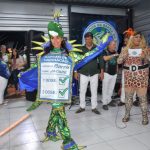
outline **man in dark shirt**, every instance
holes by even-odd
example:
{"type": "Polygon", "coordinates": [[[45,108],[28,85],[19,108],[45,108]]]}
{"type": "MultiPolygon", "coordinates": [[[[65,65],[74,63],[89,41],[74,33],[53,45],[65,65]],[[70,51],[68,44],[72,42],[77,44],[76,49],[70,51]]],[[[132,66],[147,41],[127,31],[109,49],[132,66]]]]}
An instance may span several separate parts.
{"type": "Polygon", "coordinates": [[[116,52],[116,43],[115,41],[111,41],[108,46],[106,50],[103,53],[103,59],[101,60],[101,64],[104,64],[101,66],[104,70],[104,78],[102,84],[102,96],[103,108],[104,110],[108,110],[108,105],[113,106],[115,106],[115,104],[113,103],[111,98],[113,93],[114,87],[116,82],[117,74],[117,58],[118,54],[116,52]]]}
{"type": "MultiPolygon", "coordinates": [[[[80,113],[84,111],[85,111],[85,97],[87,89],[88,84],[90,81],[91,98],[92,112],[97,113],[95,114],[100,114],[100,113],[97,109],[97,97],[98,79],[98,74],[100,73],[100,69],[98,67],[98,58],[95,58],[84,66],[84,67],[79,70],[80,76],[80,107],[76,112],[76,113],[80,113]]],[[[82,50],[84,54],[89,51],[93,50],[93,49],[97,46],[93,44],[93,34],[91,32],[87,32],[84,37],[85,39],[85,44],[82,48],[82,50]]],[[[75,74],[76,78],[78,77],[77,73],[75,74]]]]}

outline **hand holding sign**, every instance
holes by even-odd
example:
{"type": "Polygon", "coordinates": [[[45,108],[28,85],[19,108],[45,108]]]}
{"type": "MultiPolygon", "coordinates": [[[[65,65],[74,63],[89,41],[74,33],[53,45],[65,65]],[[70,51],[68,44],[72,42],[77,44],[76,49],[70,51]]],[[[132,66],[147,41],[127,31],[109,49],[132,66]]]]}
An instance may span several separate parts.
{"type": "Polygon", "coordinates": [[[142,49],[128,49],[129,56],[132,57],[140,57],[142,52],[142,49]]]}

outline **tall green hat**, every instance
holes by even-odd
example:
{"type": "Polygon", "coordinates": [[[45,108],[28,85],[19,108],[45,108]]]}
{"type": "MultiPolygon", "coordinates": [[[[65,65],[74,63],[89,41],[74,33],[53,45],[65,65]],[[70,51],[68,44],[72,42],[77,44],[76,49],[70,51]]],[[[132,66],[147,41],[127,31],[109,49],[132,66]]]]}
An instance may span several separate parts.
{"type": "Polygon", "coordinates": [[[61,25],[60,24],[56,22],[50,21],[48,24],[48,32],[49,36],[58,36],[63,37],[64,33],[62,30],[61,25]]]}

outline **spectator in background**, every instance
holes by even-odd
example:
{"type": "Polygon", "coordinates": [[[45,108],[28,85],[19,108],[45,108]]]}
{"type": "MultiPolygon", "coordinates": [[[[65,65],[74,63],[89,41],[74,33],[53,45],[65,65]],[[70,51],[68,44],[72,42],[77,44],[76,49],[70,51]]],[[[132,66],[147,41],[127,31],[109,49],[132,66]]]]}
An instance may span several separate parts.
{"type": "Polygon", "coordinates": [[[7,64],[4,62],[2,56],[3,56],[1,52],[0,53],[0,86],[1,84],[0,89],[0,105],[3,104],[4,98],[4,92],[7,85],[8,79],[10,74],[8,68],[7,64]]]}
{"type": "Polygon", "coordinates": [[[115,86],[117,75],[117,57],[118,55],[116,51],[116,40],[115,42],[114,40],[110,42],[107,48],[103,53],[103,60],[100,61],[102,61],[101,64],[103,64],[102,68],[104,68],[104,78],[102,82],[102,98],[103,108],[104,110],[108,110],[108,105],[113,107],[117,105],[112,101],[112,99],[113,91],[115,86]]]}
{"type": "Polygon", "coordinates": [[[27,57],[26,53],[27,49],[27,46],[24,46],[23,53],[22,58],[23,56],[24,62],[24,66],[26,70],[26,67],[25,67],[27,64],[27,57]]]}
{"type": "Polygon", "coordinates": [[[12,64],[11,65],[12,77],[12,81],[13,79],[12,84],[16,85],[15,86],[16,92],[18,92],[18,74],[22,71],[20,70],[24,69],[25,62],[24,61],[23,57],[20,55],[18,53],[16,48],[14,48],[12,54],[11,60],[12,64]]]}
{"type": "MultiPolygon", "coordinates": [[[[11,61],[10,56],[11,53],[5,53],[7,52],[6,47],[6,45],[1,45],[1,49],[0,47],[2,55],[2,61],[6,63],[9,69],[10,72],[11,63],[10,59],[11,61]]],[[[7,86],[5,89],[4,95],[5,97],[8,93],[7,92],[8,85],[7,86]]],[[[8,84],[9,84],[9,78],[7,83],[8,84]]],[[[8,52],[9,52],[9,51],[8,50],[8,52]]]]}
{"type": "Polygon", "coordinates": [[[1,45],[1,49],[0,47],[2,55],[2,61],[3,61],[8,64],[9,60],[8,54],[6,52],[6,46],[5,45],[1,45]]]}
{"type": "Polygon", "coordinates": [[[12,48],[8,48],[7,50],[8,52],[9,64],[10,66],[11,62],[12,52],[13,49],[12,48]]]}
{"type": "MultiPolygon", "coordinates": [[[[98,57],[88,63],[79,70],[80,76],[80,91],[79,95],[80,99],[80,107],[76,112],[76,113],[80,113],[84,111],[85,111],[85,107],[86,103],[85,102],[85,98],[88,84],[90,81],[91,98],[92,112],[94,112],[96,114],[100,114],[100,113],[97,109],[97,99],[98,81],[98,76],[100,72],[100,68],[98,68],[98,57]]],[[[81,48],[84,54],[89,51],[93,50],[93,49],[97,46],[93,44],[93,34],[91,32],[87,32],[84,37],[85,41],[85,45],[81,48]]],[[[75,74],[76,80],[78,75],[77,73],[76,73],[75,72],[76,76],[75,74]]]]}
{"type": "Polygon", "coordinates": [[[149,69],[148,60],[150,57],[150,51],[147,47],[146,42],[144,38],[140,32],[135,32],[134,31],[133,36],[131,36],[126,47],[120,54],[118,59],[118,63],[120,64],[124,64],[123,69],[124,67],[125,89],[125,115],[123,119],[121,120],[124,122],[128,122],[130,118],[130,111],[132,107],[133,101],[133,95],[135,90],[138,96],[143,117],[142,122],[143,125],[147,125],[149,121],[148,122],[148,117],[147,110],[148,112],[147,95],[147,91],[149,75],[149,69]]]}

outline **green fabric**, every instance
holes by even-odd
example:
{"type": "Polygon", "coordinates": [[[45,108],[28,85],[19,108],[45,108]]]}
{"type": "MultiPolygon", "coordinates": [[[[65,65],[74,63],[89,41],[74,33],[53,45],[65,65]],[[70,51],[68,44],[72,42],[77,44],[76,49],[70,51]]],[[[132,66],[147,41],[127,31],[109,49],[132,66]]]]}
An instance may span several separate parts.
{"type": "MultiPolygon", "coordinates": [[[[65,110],[64,104],[62,103],[52,103],[52,108],[50,116],[48,123],[48,125],[46,129],[46,136],[44,140],[45,141],[51,140],[52,141],[56,141],[62,139],[63,141],[62,148],[66,146],[68,143],[73,142],[75,143],[74,145],[72,146],[68,149],[66,150],[79,150],[77,144],[73,141],[73,139],[71,137],[70,130],[67,124],[67,120],[65,110]],[[56,131],[58,128],[58,134],[56,131]]],[[[61,49],[57,48],[55,48],[51,51],[57,53],[61,52],[61,49]]]]}
{"type": "Polygon", "coordinates": [[[59,48],[54,48],[52,51],[52,52],[57,53],[61,52],[61,49],[59,48]]]}
{"type": "MultiPolygon", "coordinates": [[[[67,121],[65,110],[64,104],[60,103],[60,105],[59,107],[59,103],[55,103],[52,105],[52,109],[48,123],[48,125],[46,129],[46,136],[45,141],[52,140],[52,141],[56,141],[60,139],[60,137],[56,132],[56,128],[58,128],[58,131],[61,136],[61,137],[63,141],[63,145],[62,145],[63,147],[69,143],[73,141],[74,142],[72,138],[71,137],[70,130],[68,126],[67,121]],[[57,108],[55,107],[53,106],[57,106],[57,108]]],[[[68,149],[66,150],[79,150],[77,145],[76,144],[76,143],[68,149]]]]}
{"type": "MultiPolygon", "coordinates": [[[[52,108],[50,116],[48,123],[48,125],[46,129],[46,135],[43,141],[43,142],[51,140],[52,141],[57,141],[61,139],[63,140],[62,147],[62,149],[66,150],[79,150],[78,146],[77,145],[71,137],[70,130],[67,123],[67,119],[65,111],[65,108],[63,103],[52,103],[52,108]],[[58,134],[56,131],[58,128],[58,134]],[[68,148],[66,149],[66,147],[70,147],[68,148]],[[71,146],[70,144],[71,142],[71,146]]],[[[27,110],[28,111],[30,111],[36,109],[42,102],[35,101],[27,110]]],[[[51,51],[57,53],[61,52],[61,49],[57,48],[56,48],[51,51]]]]}
{"type": "Polygon", "coordinates": [[[64,104],[62,103],[52,103],[52,107],[55,108],[59,108],[60,106],[64,106],[64,104]]]}
{"type": "Polygon", "coordinates": [[[48,23],[48,32],[49,36],[54,36],[49,33],[52,31],[58,34],[58,36],[63,37],[64,33],[61,28],[61,25],[55,22],[51,21],[48,23]]]}
{"type": "MultiPolygon", "coordinates": [[[[98,57],[92,60],[81,68],[79,71],[79,73],[80,73],[84,75],[89,76],[89,75],[92,76],[96,74],[99,74],[100,72],[100,68],[98,64],[99,63],[99,59],[101,59],[101,56],[98,57]]],[[[82,47],[81,48],[83,52],[84,55],[86,53],[90,51],[85,47],[87,46],[84,46],[82,47]]],[[[93,46],[91,49],[92,50],[97,47],[94,45],[93,46]]]]}
{"type": "Polygon", "coordinates": [[[63,141],[62,148],[63,150],[80,150],[79,149],[77,145],[74,141],[75,140],[71,139],[69,140],[63,141]],[[65,149],[66,145],[68,147],[69,144],[73,142],[74,144],[74,145],[69,147],[68,149],[67,148],[65,149]]]}
{"type": "Polygon", "coordinates": [[[34,110],[40,106],[43,102],[42,102],[37,101],[33,102],[31,106],[29,108],[28,107],[26,111],[30,111],[34,110]]]}

